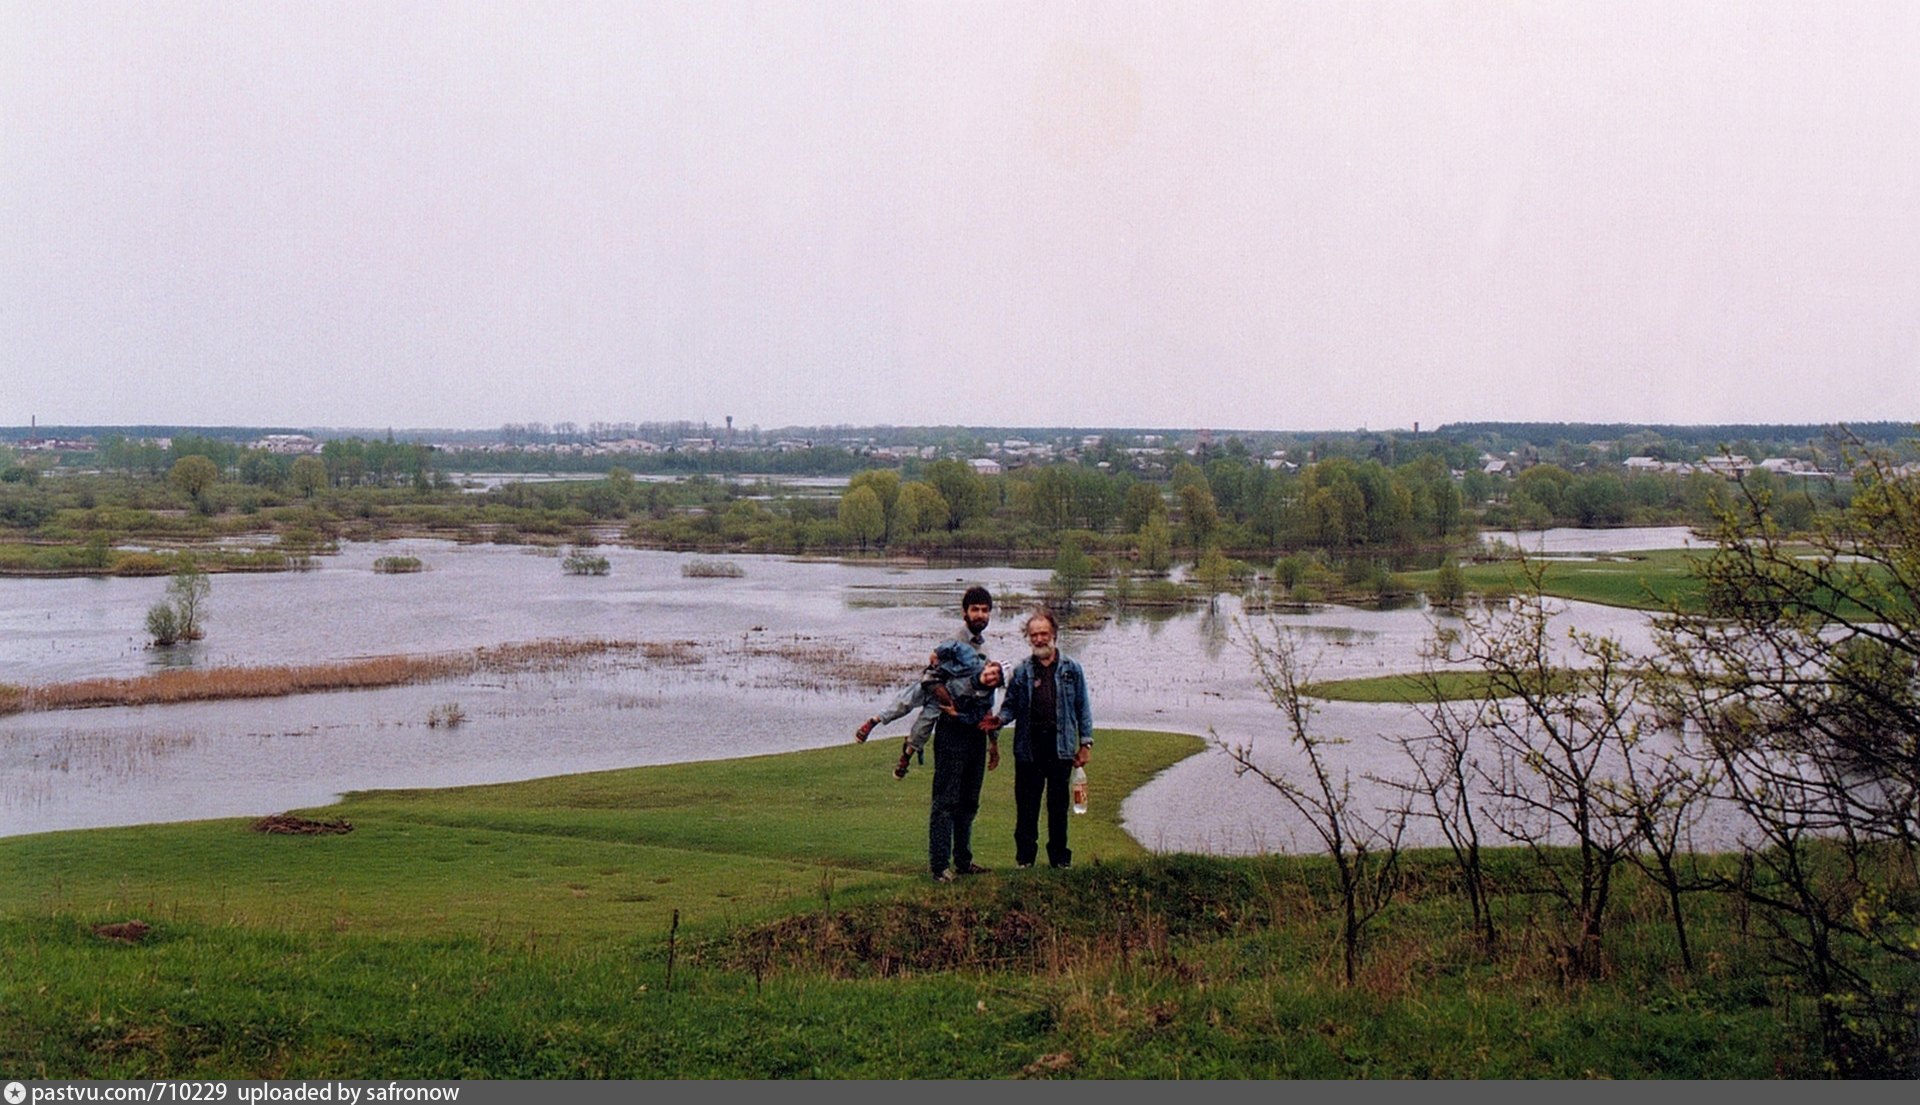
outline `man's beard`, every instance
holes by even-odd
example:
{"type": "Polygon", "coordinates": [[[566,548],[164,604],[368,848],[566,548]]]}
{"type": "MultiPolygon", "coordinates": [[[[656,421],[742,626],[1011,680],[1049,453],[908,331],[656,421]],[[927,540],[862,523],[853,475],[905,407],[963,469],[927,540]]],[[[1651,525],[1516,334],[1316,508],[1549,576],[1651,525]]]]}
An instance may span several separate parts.
{"type": "Polygon", "coordinates": [[[989,619],[983,618],[977,620],[973,619],[965,619],[965,623],[971,633],[977,635],[983,633],[984,629],[989,625],[989,619]]]}
{"type": "Polygon", "coordinates": [[[1056,651],[1053,646],[1035,646],[1032,650],[1032,654],[1035,659],[1043,664],[1051,662],[1054,656],[1056,651]]]}

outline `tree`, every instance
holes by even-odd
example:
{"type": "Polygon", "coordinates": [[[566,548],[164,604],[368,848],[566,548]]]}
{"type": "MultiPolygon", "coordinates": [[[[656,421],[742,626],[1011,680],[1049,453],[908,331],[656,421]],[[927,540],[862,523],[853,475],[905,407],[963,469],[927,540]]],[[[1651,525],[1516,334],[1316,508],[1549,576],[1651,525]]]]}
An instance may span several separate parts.
{"type": "Polygon", "coordinates": [[[1091,581],[1092,571],[1092,560],[1083,550],[1077,538],[1070,535],[1063,538],[1054,566],[1051,581],[1054,591],[1059,595],[1063,609],[1071,611],[1077,597],[1087,589],[1091,581]]]}
{"type": "Polygon", "coordinates": [[[180,639],[197,640],[204,636],[203,624],[207,619],[206,603],[211,591],[211,582],[208,575],[191,556],[184,556],[169,582],[166,593],[176,615],[180,639]]]}
{"type": "Polygon", "coordinates": [[[885,533],[885,511],[878,494],[869,486],[854,487],[842,497],[839,509],[839,520],[850,536],[858,541],[862,552],[866,551],[871,542],[880,538],[885,533]]]}
{"type": "Polygon", "coordinates": [[[165,591],[165,600],[149,608],[144,624],[155,645],[170,646],[182,640],[197,640],[204,636],[203,624],[206,619],[206,601],[210,595],[211,585],[207,573],[189,556],[183,556],[165,591]]]}
{"type": "Polygon", "coordinates": [[[1433,589],[1428,596],[1433,605],[1449,609],[1457,607],[1467,594],[1465,578],[1457,562],[1452,556],[1448,556],[1438,570],[1433,589]]]}
{"type": "Polygon", "coordinates": [[[880,540],[890,542],[898,528],[898,514],[897,505],[902,486],[899,474],[891,469],[872,469],[854,475],[849,482],[849,492],[861,487],[869,488],[874,492],[882,508],[883,530],[880,540]]]}
{"type": "Polygon", "coordinates": [[[1164,518],[1167,512],[1166,503],[1157,485],[1138,481],[1129,486],[1126,492],[1122,512],[1122,526],[1128,533],[1138,533],[1156,516],[1164,518]]]}
{"type": "Polygon", "coordinates": [[[1227,745],[1214,738],[1233,762],[1236,775],[1252,775],[1271,787],[1309,826],[1335,868],[1342,909],[1341,931],[1345,982],[1350,986],[1356,981],[1367,929],[1398,891],[1400,845],[1406,822],[1406,811],[1367,811],[1354,802],[1349,773],[1335,764],[1336,750],[1347,741],[1315,732],[1309,723],[1313,709],[1302,689],[1306,682],[1291,631],[1274,622],[1266,638],[1242,626],[1257,680],[1284,718],[1285,737],[1305,771],[1274,769],[1256,761],[1253,744],[1227,745]]]}
{"type": "Polygon", "coordinates": [[[910,537],[919,537],[945,525],[949,516],[949,504],[932,485],[919,481],[911,481],[902,486],[896,506],[897,516],[896,531],[910,537]]]}
{"type": "Polygon", "coordinates": [[[318,457],[308,455],[295,458],[290,471],[290,479],[293,489],[304,497],[310,499],[320,491],[329,485],[329,474],[325,463],[318,457]]]}
{"type": "Polygon", "coordinates": [[[1150,518],[1140,531],[1138,541],[1141,564],[1146,570],[1157,574],[1166,572],[1171,565],[1172,549],[1172,536],[1164,518],[1159,515],[1150,518]]]}
{"type": "Polygon", "coordinates": [[[1207,596],[1210,605],[1216,602],[1219,595],[1232,588],[1233,565],[1217,546],[1209,546],[1199,558],[1193,571],[1193,579],[1207,596]]]}
{"type": "Polygon", "coordinates": [[[1495,797],[1489,818],[1504,835],[1530,849],[1547,891],[1564,905],[1573,927],[1563,946],[1569,973],[1580,978],[1598,977],[1604,967],[1603,946],[1615,875],[1637,844],[1634,814],[1614,800],[1619,749],[1639,742],[1651,721],[1640,703],[1643,673],[1616,641],[1575,632],[1572,639],[1574,657],[1564,660],[1557,655],[1541,585],[1544,563],[1522,559],[1523,583],[1510,613],[1468,612],[1464,629],[1447,644],[1444,658],[1476,667],[1486,680],[1471,721],[1488,746],[1490,763],[1482,763],[1482,781],[1495,797]],[[1573,854],[1563,862],[1562,844],[1573,854]]]}
{"type": "Polygon", "coordinates": [[[197,508],[204,512],[208,509],[206,493],[219,478],[220,470],[214,462],[203,455],[195,454],[182,457],[173,464],[169,472],[168,482],[175,490],[189,498],[197,508]]]}
{"type": "Polygon", "coordinates": [[[1675,611],[1658,625],[1661,707],[1705,736],[1719,771],[1718,796],[1738,809],[1760,841],[1748,850],[1751,875],[1740,886],[1771,930],[1778,956],[1794,967],[1819,1004],[1822,1044],[1840,1074],[1912,1076],[1920,1054],[1912,1033],[1920,1000],[1920,903],[1913,890],[1920,865],[1920,478],[1897,471],[1886,458],[1869,456],[1855,461],[1853,500],[1843,511],[1816,519],[1811,535],[1787,542],[1761,489],[1745,479],[1727,486],[1733,499],[1720,508],[1715,551],[1702,570],[1705,609],[1697,614],[1675,611]]]}
{"type": "Polygon", "coordinates": [[[923,473],[925,480],[933,486],[948,504],[949,512],[946,528],[950,531],[956,531],[974,518],[986,515],[989,511],[988,490],[983,479],[965,462],[954,459],[945,459],[929,463],[923,473]]]}
{"type": "Polygon", "coordinates": [[[1219,524],[1219,515],[1212,492],[1204,482],[1187,484],[1178,488],[1177,495],[1181,504],[1182,523],[1187,533],[1189,544],[1196,549],[1204,547],[1208,543],[1219,524]]]}

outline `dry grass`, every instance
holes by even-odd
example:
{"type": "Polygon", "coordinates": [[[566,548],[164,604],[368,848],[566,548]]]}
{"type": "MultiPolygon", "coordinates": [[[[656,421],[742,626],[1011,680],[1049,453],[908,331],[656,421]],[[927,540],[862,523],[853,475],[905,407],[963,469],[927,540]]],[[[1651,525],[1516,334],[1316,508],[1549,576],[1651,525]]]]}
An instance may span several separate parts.
{"type": "Polygon", "coordinates": [[[795,688],[819,687],[868,691],[902,687],[918,678],[919,670],[858,657],[847,644],[797,636],[786,641],[749,644],[742,651],[749,657],[778,659],[792,666],[792,671],[770,677],[765,681],[768,686],[795,688]]]}
{"type": "Polygon", "coordinates": [[[481,672],[545,671],[603,653],[643,650],[642,642],[587,639],[535,641],[453,653],[385,656],[314,665],[222,668],[207,670],[174,670],[134,678],[89,680],[25,687],[0,685],[0,714],[113,706],[142,705],[282,696],[331,690],[379,688],[457,678],[481,672]]]}

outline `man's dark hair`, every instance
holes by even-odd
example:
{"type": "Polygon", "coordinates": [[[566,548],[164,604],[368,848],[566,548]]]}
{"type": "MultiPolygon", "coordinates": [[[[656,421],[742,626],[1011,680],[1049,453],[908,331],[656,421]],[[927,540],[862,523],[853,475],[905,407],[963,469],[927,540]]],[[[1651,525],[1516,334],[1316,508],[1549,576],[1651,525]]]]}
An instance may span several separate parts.
{"type": "Polygon", "coordinates": [[[983,586],[975,585],[968,588],[964,594],[961,603],[962,609],[975,605],[993,606],[993,599],[989,591],[983,586]]]}

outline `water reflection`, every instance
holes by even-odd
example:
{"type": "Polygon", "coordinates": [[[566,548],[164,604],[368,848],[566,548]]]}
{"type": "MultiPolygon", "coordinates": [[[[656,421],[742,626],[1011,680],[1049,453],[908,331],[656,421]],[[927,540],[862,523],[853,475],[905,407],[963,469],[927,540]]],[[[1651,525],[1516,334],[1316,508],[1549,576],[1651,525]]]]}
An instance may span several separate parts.
{"type": "MultiPolygon", "coordinates": [[[[455,650],[556,637],[642,640],[648,647],[553,670],[487,674],[431,685],[258,700],[16,716],[0,720],[0,833],[267,813],[326,802],[345,790],[501,781],[607,768],[779,752],[838,743],[923,661],[930,643],[953,630],[959,590],[977,580],[1004,597],[988,650],[1003,659],[1021,654],[1014,597],[1039,593],[1045,569],[923,567],[735,556],[741,579],[687,579],[680,568],[694,556],[607,547],[611,576],[565,577],[555,560],[509,547],[412,540],[398,545],[347,545],[312,573],[216,576],[207,639],[174,652],[147,649],[138,627],[165,580],[2,580],[0,586],[0,662],[15,683],[139,675],[158,664],[215,665],[301,664],[393,653],[455,650]],[[419,556],[427,571],[390,577],[371,571],[378,555],[419,556]],[[453,730],[428,724],[434,709],[457,702],[468,720],[453,730]]],[[[1230,595],[1208,608],[1128,611],[1097,629],[1066,633],[1063,645],[1087,667],[1099,727],[1177,730],[1259,745],[1273,741],[1275,712],[1251,673],[1242,634],[1271,620],[1301,634],[1313,679],[1416,670],[1435,626],[1458,620],[1417,606],[1376,610],[1324,606],[1252,616],[1230,595]]],[[[1129,830],[1149,846],[1229,852],[1291,846],[1294,826],[1258,783],[1234,777],[1224,755],[1210,752],[1177,766],[1136,794],[1121,811],[1129,830]]],[[[1367,755],[1423,722],[1408,708],[1329,704],[1319,717],[1367,755]]],[[[1644,614],[1562,602],[1560,619],[1644,649],[1649,636],[1644,614]]]]}

